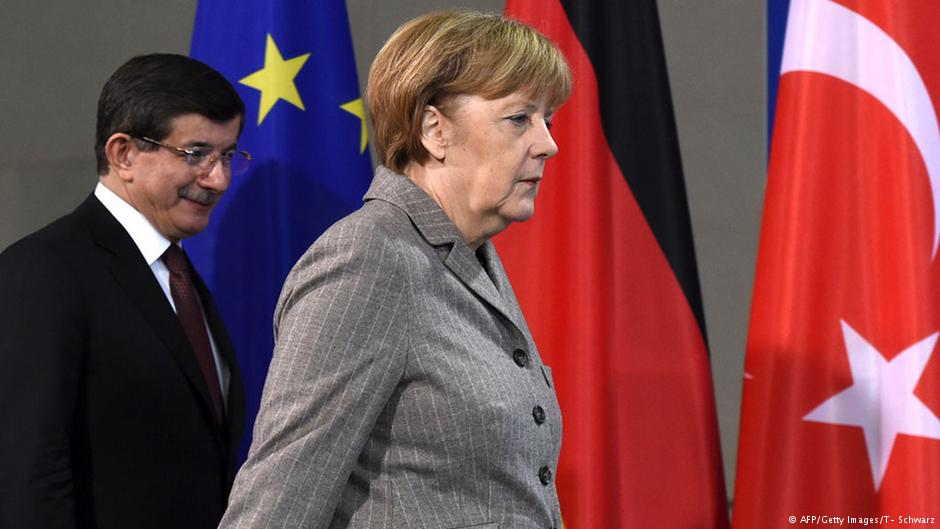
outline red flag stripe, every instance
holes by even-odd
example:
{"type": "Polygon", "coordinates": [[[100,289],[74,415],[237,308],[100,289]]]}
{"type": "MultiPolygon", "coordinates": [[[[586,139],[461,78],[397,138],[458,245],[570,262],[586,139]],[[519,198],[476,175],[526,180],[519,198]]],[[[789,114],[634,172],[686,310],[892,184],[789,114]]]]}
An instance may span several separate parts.
{"type": "MultiPolygon", "coordinates": [[[[740,441],[734,520],[735,529],[775,527],[812,522],[812,516],[856,518],[845,525],[903,525],[902,516],[940,518],[940,418],[940,362],[931,346],[940,326],[940,261],[931,257],[934,234],[934,201],[923,150],[908,128],[909,118],[897,113],[897,100],[910,105],[918,92],[907,65],[897,61],[898,49],[908,58],[936,106],[940,92],[940,58],[936,55],[940,4],[925,0],[814,2],[794,1],[790,17],[793,53],[811,54],[790,63],[823,67],[794,68],[781,79],[747,350],[740,441]],[[908,84],[896,91],[878,93],[879,77],[908,84]],[[891,53],[859,53],[862,49],[887,51],[891,53]],[[912,353],[923,362],[908,362],[912,353]]],[[[918,112],[917,123],[936,122],[937,116],[918,112]]]]}
{"type": "Polygon", "coordinates": [[[727,525],[712,388],[706,348],[690,306],[611,152],[602,129],[596,77],[591,64],[558,2],[508,1],[506,13],[536,26],[559,45],[572,67],[576,82],[572,98],[557,114],[553,131],[561,153],[547,164],[534,219],[512,227],[497,238],[497,245],[543,357],[552,366],[564,417],[564,439],[557,481],[566,525],[569,529],[631,527],[681,528],[696,527],[723,527],[727,525]]]}

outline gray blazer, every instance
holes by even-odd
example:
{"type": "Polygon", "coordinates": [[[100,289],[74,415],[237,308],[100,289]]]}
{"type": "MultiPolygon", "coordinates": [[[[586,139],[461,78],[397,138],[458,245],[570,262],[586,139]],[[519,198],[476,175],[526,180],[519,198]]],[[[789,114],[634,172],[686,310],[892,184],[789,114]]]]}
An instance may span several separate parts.
{"type": "Polygon", "coordinates": [[[249,528],[561,528],[561,516],[554,480],[562,433],[561,418],[549,368],[543,364],[492,243],[488,242],[474,255],[440,207],[406,177],[380,166],[362,208],[331,227],[301,258],[286,280],[275,314],[276,345],[248,458],[236,479],[221,528],[249,528]]]}

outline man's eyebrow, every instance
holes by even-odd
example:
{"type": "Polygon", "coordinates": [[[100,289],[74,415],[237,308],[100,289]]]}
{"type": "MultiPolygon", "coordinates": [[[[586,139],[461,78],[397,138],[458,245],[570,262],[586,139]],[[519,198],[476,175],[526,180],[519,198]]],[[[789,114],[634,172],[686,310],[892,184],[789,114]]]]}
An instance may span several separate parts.
{"type": "MultiPolygon", "coordinates": [[[[198,140],[189,143],[186,145],[190,148],[203,148],[205,147],[211,148],[215,147],[210,143],[205,141],[198,140]]],[[[221,149],[222,152],[225,152],[233,150],[237,148],[237,142],[226,147],[221,149]]]]}

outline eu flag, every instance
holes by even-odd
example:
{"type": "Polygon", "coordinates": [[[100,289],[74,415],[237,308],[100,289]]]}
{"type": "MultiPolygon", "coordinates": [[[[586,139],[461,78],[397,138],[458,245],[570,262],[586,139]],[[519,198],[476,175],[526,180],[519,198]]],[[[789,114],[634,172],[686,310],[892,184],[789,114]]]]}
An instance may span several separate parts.
{"type": "MultiPolygon", "coordinates": [[[[218,203],[208,229],[186,242],[186,251],[213,292],[235,346],[246,384],[248,432],[252,429],[273,347],[272,315],[284,278],[300,255],[329,225],[358,207],[371,178],[364,113],[356,72],[345,0],[199,0],[195,19],[191,55],[217,69],[234,84],[246,105],[245,123],[238,147],[253,153],[251,170],[233,178],[225,197],[218,203]]],[[[241,455],[244,459],[251,434],[242,441],[241,455]]]]}

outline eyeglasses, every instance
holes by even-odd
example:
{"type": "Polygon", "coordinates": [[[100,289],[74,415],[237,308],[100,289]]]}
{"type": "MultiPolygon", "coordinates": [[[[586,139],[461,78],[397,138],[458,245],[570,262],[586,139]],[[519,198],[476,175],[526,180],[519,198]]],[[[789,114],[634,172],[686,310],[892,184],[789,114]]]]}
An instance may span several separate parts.
{"type": "Polygon", "coordinates": [[[196,170],[201,174],[207,174],[211,172],[217,162],[221,162],[223,169],[231,175],[239,175],[244,173],[250,165],[252,157],[247,151],[233,150],[213,155],[209,149],[197,149],[186,148],[170,145],[144,136],[128,133],[132,137],[167,149],[172,153],[182,158],[188,166],[196,170]]]}

